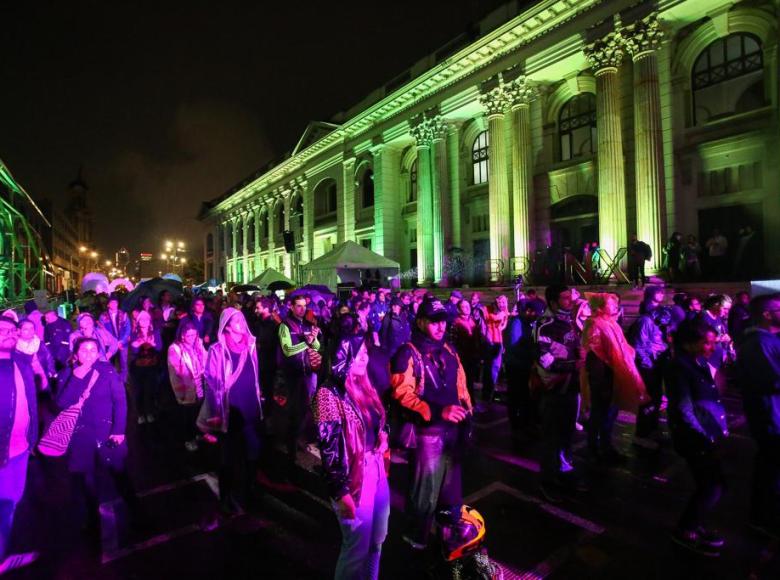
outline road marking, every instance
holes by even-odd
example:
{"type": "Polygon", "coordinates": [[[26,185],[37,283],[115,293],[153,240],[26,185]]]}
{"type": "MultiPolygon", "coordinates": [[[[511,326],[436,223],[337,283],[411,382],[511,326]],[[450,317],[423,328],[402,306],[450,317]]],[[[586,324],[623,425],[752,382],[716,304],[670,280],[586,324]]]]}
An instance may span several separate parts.
{"type": "Polygon", "coordinates": [[[482,452],[488,456],[508,464],[536,473],[540,473],[541,469],[539,464],[537,461],[519,456],[515,456],[492,448],[483,448],[482,452]]]}
{"type": "Polygon", "coordinates": [[[501,492],[506,493],[522,501],[534,504],[544,511],[560,519],[594,534],[601,534],[606,530],[603,526],[563,509],[548,503],[537,497],[528,495],[515,488],[498,481],[497,480],[465,498],[463,502],[470,505],[496,492],[501,492]]]}

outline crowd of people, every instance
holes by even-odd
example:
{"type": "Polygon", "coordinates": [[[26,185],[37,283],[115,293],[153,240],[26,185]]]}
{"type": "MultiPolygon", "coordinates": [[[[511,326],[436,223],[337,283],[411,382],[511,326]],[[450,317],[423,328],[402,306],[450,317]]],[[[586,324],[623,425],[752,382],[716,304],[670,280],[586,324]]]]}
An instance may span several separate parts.
{"type": "Polygon", "coordinates": [[[126,465],[128,416],[142,428],[162,419],[173,421],[184,454],[203,448],[217,449],[220,509],[224,517],[256,508],[263,492],[261,473],[279,467],[273,444],[285,448],[287,461],[278,477],[291,473],[299,448],[315,445],[321,460],[321,472],[343,536],[336,578],[377,578],[390,512],[389,473],[391,453],[410,462],[403,539],[414,554],[436,541],[453,559],[479,544],[485,529],[478,513],[464,505],[461,476],[475,418],[497,400],[499,383],[506,383],[506,406],[513,438],[540,440],[540,495],[552,504],[589,489],[571,449],[575,432],[584,427],[592,460],[608,468],[626,463],[613,434],[619,410],[637,414],[634,444],[652,451],[669,442],[659,419],[665,408],[675,451],[687,462],[696,487],[672,534],[674,541],[703,555],[719,555],[725,540],[707,526],[725,485],[719,450],[729,432],[721,396],[726,388],[740,389],[751,434],[757,443],[750,520],[753,527],[777,539],[780,519],[780,295],[695,296],[677,292],[669,303],[663,287],[646,286],[637,319],[627,323],[617,293],[580,294],[574,287],[550,285],[540,297],[532,288],[509,296],[499,293],[487,304],[476,290],[468,298],[455,288],[444,302],[430,293],[355,289],[345,298],[313,291],[289,296],[236,294],[176,297],[166,290],[125,312],[121,295],[102,296],[70,322],[29,302],[22,316],[7,310],[0,321],[0,573],[33,562],[36,553],[7,554],[15,508],[23,495],[29,455],[66,454],[74,492],[83,502],[85,530],[99,528],[97,474],[106,472],[134,515],[142,513],[126,465]],[[175,401],[176,414],[160,414],[166,396],[175,401]]]}

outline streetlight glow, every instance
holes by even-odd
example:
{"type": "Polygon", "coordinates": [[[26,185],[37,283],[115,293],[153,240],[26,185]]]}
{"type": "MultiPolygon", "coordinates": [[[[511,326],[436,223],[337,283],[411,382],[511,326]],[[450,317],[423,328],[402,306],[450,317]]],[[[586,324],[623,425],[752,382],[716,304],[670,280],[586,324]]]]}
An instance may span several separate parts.
{"type": "Polygon", "coordinates": [[[82,244],[79,248],[79,252],[83,253],[87,251],[87,247],[83,245],[82,244]]]}
{"type": "Polygon", "coordinates": [[[90,254],[90,257],[93,258],[93,259],[98,257],[98,253],[96,251],[92,251],[90,254]]]}

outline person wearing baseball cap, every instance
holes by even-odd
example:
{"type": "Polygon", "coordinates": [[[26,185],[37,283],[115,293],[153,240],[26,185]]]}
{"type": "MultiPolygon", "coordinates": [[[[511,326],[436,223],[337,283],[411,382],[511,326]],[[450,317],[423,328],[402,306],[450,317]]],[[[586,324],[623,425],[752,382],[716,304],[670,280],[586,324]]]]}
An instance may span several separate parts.
{"type": "Polygon", "coordinates": [[[411,340],[400,347],[391,364],[391,387],[393,398],[397,400],[410,424],[415,442],[412,452],[412,479],[407,498],[407,512],[409,519],[403,538],[414,550],[422,550],[427,546],[434,517],[439,521],[442,532],[442,540],[446,543],[463,540],[475,531],[468,526],[462,526],[461,509],[463,504],[461,474],[463,439],[473,406],[466,385],[465,372],[454,349],[444,341],[448,317],[447,311],[441,301],[432,296],[426,296],[419,306],[411,340]]]}
{"type": "Polygon", "coordinates": [[[15,510],[24,493],[29,455],[37,443],[38,433],[37,404],[34,375],[31,365],[31,357],[17,351],[18,323],[15,318],[4,313],[0,317],[0,507],[0,570],[0,574],[29,564],[37,558],[37,553],[12,554],[6,557],[15,510]]]}

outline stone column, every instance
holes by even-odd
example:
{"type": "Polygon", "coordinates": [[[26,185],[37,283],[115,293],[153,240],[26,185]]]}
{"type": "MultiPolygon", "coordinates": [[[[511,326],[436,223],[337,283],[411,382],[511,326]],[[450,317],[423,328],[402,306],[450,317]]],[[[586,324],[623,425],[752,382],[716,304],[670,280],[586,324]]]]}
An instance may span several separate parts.
{"type": "Polygon", "coordinates": [[[461,221],[460,170],[460,128],[459,124],[453,123],[449,123],[447,127],[447,143],[449,175],[450,197],[449,207],[450,209],[449,221],[451,225],[450,236],[450,240],[445,234],[445,245],[448,247],[455,247],[462,248],[461,221]]]}
{"type": "MultiPolygon", "coordinates": [[[[216,275],[217,278],[221,278],[219,282],[226,282],[229,277],[229,267],[228,263],[230,243],[228,235],[228,227],[230,223],[227,219],[221,223],[221,235],[222,241],[221,250],[219,253],[219,265],[224,272],[223,276],[216,275]]],[[[216,272],[219,273],[219,267],[216,272]]]]}
{"type": "MultiPolygon", "coordinates": [[[[530,120],[530,103],[536,96],[536,89],[523,77],[519,77],[505,87],[511,103],[513,135],[512,150],[512,168],[513,172],[512,189],[512,211],[513,257],[519,259],[531,259],[533,251],[532,243],[533,237],[532,227],[533,203],[533,169],[530,120]]],[[[516,264],[520,268],[524,267],[521,260],[516,264]]]]}
{"type": "Polygon", "coordinates": [[[624,159],[622,141],[621,104],[618,71],[623,56],[620,35],[614,32],[609,34],[603,39],[587,47],[585,53],[596,76],[597,129],[598,141],[597,150],[599,233],[599,244],[614,258],[619,248],[627,246],[627,228],[624,159]]]}
{"type": "Polygon", "coordinates": [[[655,13],[632,25],[624,33],[626,50],[632,56],[634,73],[634,109],[636,204],[637,239],[647,243],[652,249],[652,257],[648,264],[649,272],[655,273],[661,270],[662,249],[664,241],[665,180],[657,50],[661,47],[663,35],[655,13]]]}
{"type": "Polygon", "coordinates": [[[417,252],[418,284],[429,284],[433,282],[434,274],[433,227],[433,203],[431,177],[431,132],[428,120],[424,119],[418,119],[412,128],[412,134],[416,140],[417,156],[417,186],[418,190],[417,209],[417,252]]]}
{"type": "Polygon", "coordinates": [[[307,182],[301,182],[301,188],[303,199],[303,228],[302,237],[303,241],[302,260],[303,264],[307,263],[313,259],[313,193],[310,189],[307,182]]]}
{"type": "Polygon", "coordinates": [[[345,157],[342,164],[343,174],[343,181],[342,194],[339,201],[338,214],[338,243],[349,240],[354,241],[355,237],[355,169],[356,157],[345,157]]]}
{"type": "Polygon", "coordinates": [[[276,197],[274,196],[266,200],[266,206],[268,209],[267,213],[268,219],[268,263],[267,261],[268,266],[278,270],[278,267],[274,256],[275,244],[275,233],[276,229],[275,218],[275,213],[276,197]]]}
{"type": "MultiPolygon", "coordinates": [[[[290,219],[291,205],[292,193],[288,189],[284,194],[283,203],[284,203],[283,220],[284,226],[283,230],[285,231],[290,230],[290,219]]],[[[285,249],[283,257],[284,269],[284,274],[290,278],[295,279],[293,271],[293,260],[294,256],[285,249]]]]}
{"type": "Polygon", "coordinates": [[[490,256],[493,263],[490,269],[490,282],[499,282],[498,265],[497,261],[501,261],[505,274],[509,265],[510,251],[510,221],[506,147],[504,129],[505,110],[508,104],[507,96],[502,85],[480,96],[480,101],[487,111],[489,144],[488,177],[489,201],[490,256]]]}
{"type": "Polygon", "coordinates": [[[375,201],[374,210],[374,235],[372,248],[376,252],[394,260],[400,261],[400,254],[401,246],[399,235],[401,228],[401,205],[399,186],[399,174],[400,156],[398,150],[385,144],[380,144],[372,147],[375,201]]]}
{"type": "Polygon", "coordinates": [[[241,215],[242,239],[242,255],[241,259],[242,265],[242,277],[241,282],[245,284],[248,280],[249,260],[248,254],[249,254],[248,236],[249,230],[248,225],[249,213],[246,212],[241,215]]]}
{"type": "Polygon", "coordinates": [[[260,262],[261,258],[260,256],[262,244],[261,243],[261,229],[260,216],[261,216],[260,209],[261,209],[260,204],[253,206],[252,210],[254,218],[254,226],[255,234],[254,239],[255,243],[254,252],[254,264],[255,276],[258,276],[261,272],[260,262]]]}
{"type": "Polygon", "coordinates": [[[432,195],[434,283],[446,282],[446,274],[444,270],[444,257],[447,250],[445,239],[452,236],[447,235],[451,230],[449,219],[449,174],[447,164],[446,133],[447,127],[439,116],[431,119],[431,153],[432,157],[431,173],[432,195]]]}
{"type": "Polygon", "coordinates": [[[232,240],[232,251],[231,249],[232,264],[230,281],[234,283],[238,282],[237,278],[238,270],[237,266],[239,257],[238,252],[238,228],[241,227],[239,215],[236,215],[231,218],[232,240]]]}

